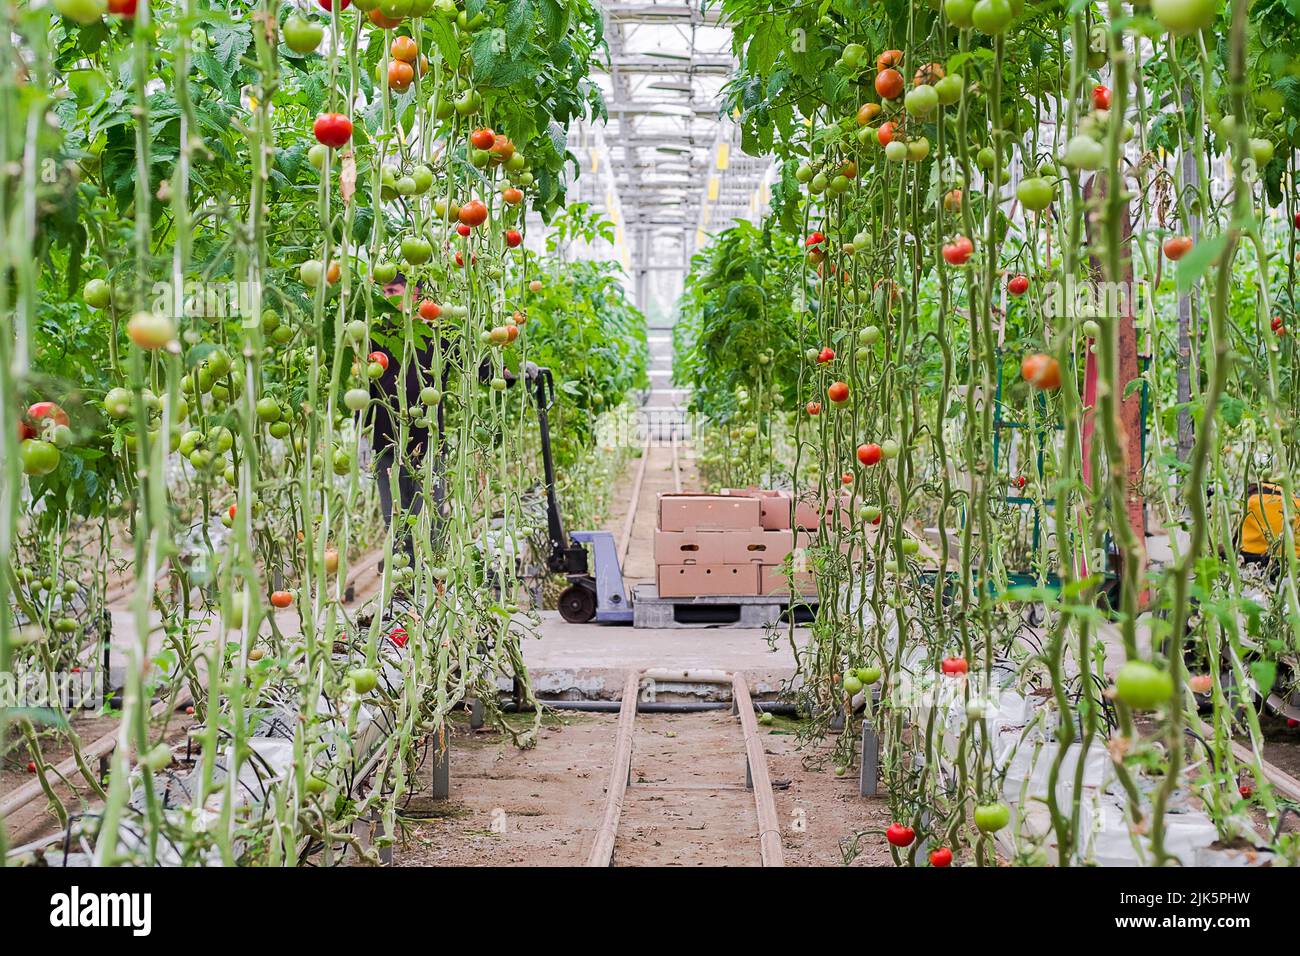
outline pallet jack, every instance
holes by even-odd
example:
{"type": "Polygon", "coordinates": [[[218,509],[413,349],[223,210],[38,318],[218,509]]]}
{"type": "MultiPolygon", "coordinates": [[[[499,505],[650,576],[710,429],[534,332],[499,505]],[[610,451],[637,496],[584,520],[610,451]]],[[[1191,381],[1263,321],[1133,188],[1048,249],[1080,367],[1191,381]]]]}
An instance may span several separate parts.
{"type": "Polygon", "coordinates": [[[566,532],[558,502],[549,430],[548,411],[554,401],[555,390],[551,369],[527,363],[524,376],[532,387],[537,409],[544,469],[549,547],[547,566],[551,571],[565,575],[571,584],[561,593],[558,602],[559,613],[566,622],[578,623],[632,624],[633,613],[621,570],[613,534],[608,531],[576,531],[571,534],[566,532]],[[587,544],[591,546],[595,567],[594,576],[589,568],[587,544]]]}

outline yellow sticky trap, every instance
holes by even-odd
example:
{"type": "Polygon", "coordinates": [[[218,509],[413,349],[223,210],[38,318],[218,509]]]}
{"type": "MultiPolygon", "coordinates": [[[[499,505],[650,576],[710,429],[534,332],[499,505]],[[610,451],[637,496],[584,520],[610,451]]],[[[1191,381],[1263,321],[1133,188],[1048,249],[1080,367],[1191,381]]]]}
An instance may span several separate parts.
{"type": "Polygon", "coordinates": [[[720,189],[720,178],[716,176],[711,176],[708,181],[707,188],[707,195],[708,201],[713,202],[717,201],[720,189]]]}
{"type": "Polygon", "coordinates": [[[719,143],[716,162],[717,169],[722,170],[726,170],[729,165],[729,143],[719,143]]]}

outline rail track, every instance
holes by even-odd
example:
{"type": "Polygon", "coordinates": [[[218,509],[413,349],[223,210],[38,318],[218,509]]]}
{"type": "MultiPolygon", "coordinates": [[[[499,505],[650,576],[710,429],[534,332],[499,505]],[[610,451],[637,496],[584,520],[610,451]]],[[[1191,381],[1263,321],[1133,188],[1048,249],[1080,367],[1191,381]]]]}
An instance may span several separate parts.
{"type": "MultiPolygon", "coordinates": [[[[745,789],[751,791],[757,825],[753,832],[756,854],[750,857],[765,867],[784,867],[784,854],[769,769],[758,731],[753,702],[744,675],[738,672],[727,675],[732,687],[733,713],[737,715],[742,733],[745,774],[744,784],[691,784],[670,780],[660,785],[634,783],[632,766],[642,672],[630,671],[627,676],[623,689],[603,814],[587,859],[586,866],[601,867],[616,865],[625,855],[634,855],[629,840],[619,834],[630,791],[634,800],[642,796],[670,809],[693,796],[745,789]]],[[[705,714],[693,715],[683,719],[703,719],[705,714]]],[[[736,848],[728,845],[725,851],[734,854],[736,848]]]]}

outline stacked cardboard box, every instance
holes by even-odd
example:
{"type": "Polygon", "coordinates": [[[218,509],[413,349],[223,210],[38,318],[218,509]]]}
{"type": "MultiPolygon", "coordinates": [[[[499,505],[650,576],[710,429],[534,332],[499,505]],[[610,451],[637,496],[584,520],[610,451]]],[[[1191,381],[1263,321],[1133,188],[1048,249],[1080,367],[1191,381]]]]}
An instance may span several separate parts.
{"type": "Polygon", "coordinates": [[[659,497],[658,529],[654,538],[658,593],[663,597],[782,595],[790,593],[784,565],[794,551],[795,587],[801,594],[817,593],[811,572],[796,549],[810,545],[813,537],[806,529],[818,526],[817,509],[802,501],[795,510],[796,529],[791,527],[791,500],[788,492],[748,489],[726,490],[720,495],[690,494],[664,494],[659,497]]]}

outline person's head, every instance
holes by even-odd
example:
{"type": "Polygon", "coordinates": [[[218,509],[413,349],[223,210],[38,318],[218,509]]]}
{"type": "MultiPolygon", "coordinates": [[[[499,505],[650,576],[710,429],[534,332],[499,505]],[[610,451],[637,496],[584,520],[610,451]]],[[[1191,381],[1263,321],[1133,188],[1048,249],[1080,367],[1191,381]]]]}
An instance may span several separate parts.
{"type": "Polygon", "coordinates": [[[382,293],[384,297],[390,300],[400,298],[405,292],[407,284],[407,278],[399,271],[394,279],[383,287],[382,293]]]}

